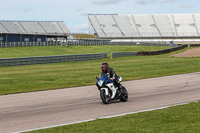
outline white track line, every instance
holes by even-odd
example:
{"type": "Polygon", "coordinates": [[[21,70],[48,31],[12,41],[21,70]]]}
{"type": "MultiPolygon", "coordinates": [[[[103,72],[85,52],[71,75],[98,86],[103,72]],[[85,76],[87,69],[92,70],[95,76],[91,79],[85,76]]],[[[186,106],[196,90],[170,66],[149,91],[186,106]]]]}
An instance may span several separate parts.
{"type": "Polygon", "coordinates": [[[114,117],[122,116],[130,114],[134,114],[144,112],[152,111],[156,110],[163,109],[176,106],[181,105],[190,104],[188,103],[197,102],[200,100],[196,101],[193,101],[185,103],[182,103],[174,105],[167,106],[156,108],[144,110],[140,111],[132,112],[121,114],[109,116],[96,118],[94,119],[92,119],[80,121],[69,123],[62,124],[56,125],[45,127],[38,128],[26,130],[14,132],[11,133],[18,133],[29,132],[31,131],[44,129],[53,128],[63,126],[74,124],[86,122],[93,121],[99,119],[113,118],[114,117]]]}

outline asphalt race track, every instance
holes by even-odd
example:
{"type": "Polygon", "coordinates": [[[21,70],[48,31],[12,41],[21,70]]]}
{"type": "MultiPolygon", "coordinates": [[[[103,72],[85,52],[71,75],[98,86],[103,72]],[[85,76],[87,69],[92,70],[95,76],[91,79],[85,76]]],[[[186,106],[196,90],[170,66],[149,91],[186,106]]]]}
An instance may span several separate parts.
{"type": "Polygon", "coordinates": [[[196,72],[198,73],[193,73],[171,76],[131,81],[123,82],[123,84],[127,89],[129,93],[129,101],[124,103],[122,102],[116,102],[109,105],[104,105],[100,99],[99,92],[95,86],[87,86],[81,87],[47,91],[28,93],[8,95],[0,96],[0,132],[2,133],[22,131],[32,129],[40,128],[62,124],[65,124],[74,122],[87,120],[104,117],[127,113],[134,112],[168,106],[200,100],[200,72],[196,72]]]}

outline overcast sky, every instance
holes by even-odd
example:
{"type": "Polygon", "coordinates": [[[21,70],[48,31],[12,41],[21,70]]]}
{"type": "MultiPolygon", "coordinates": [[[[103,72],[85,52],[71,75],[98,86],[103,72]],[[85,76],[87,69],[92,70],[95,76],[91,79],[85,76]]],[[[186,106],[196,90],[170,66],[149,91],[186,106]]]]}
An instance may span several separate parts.
{"type": "Polygon", "coordinates": [[[156,14],[189,13],[200,13],[200,0],[0,0],[0,20],[14,20],[37,21],[64,21],[67,26],[72,33],[89,33],[89,22],[87,14],[156,14]]]}

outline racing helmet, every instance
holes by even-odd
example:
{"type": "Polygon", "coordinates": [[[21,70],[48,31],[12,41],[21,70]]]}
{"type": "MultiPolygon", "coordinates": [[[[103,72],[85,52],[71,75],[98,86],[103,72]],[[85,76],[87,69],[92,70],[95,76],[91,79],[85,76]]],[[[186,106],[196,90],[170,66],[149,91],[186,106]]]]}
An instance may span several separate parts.
{"type": "Polygon", "coordinates": [[[109,66],[109,64],[107,63],[103,63],[101,64],[102,72],[106,72],[108,70],[109,66]]]}

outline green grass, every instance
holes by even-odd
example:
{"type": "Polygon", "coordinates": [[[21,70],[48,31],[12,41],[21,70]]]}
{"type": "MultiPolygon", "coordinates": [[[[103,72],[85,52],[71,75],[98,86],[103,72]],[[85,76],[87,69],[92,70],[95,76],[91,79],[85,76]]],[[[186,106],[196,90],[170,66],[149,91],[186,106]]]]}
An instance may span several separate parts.
{"type": "Polygon", "coordinates": [[[8,58],[25,57],[44,56],[63,55],[82,54],[101,53],[106,52],[108,53],[108,57],[110,57],[111,52],[128,52],[147,51],[153,51],[165,49],[170,48],[168,47],[163,47],[145,46],[110,46],[104,45],[106,46],[68,46],[70,47],[62,46],[55,46],[37,47],[25,47],[7,48],[0,48],[0,58],[8,58]]]}
{"type": "MultiPolygon", "coordinates": [[[[187,73],[200,71],[200,58],[185,58],[167,57],[171,54],[178,53],[173,51],[173,53],[154,56],[140,56],[126,57],[111,59],[109,58],[100,60],[83,62],[51,64],[8,67],[0,67],[0,95],[25,92],[37,91],[61,88],[90,85],[94,85],[96,81],[95,77],[100,73],[100,64],[103,62],[108,62],[115,70],[119,76],[123,76],[124,80],[132,80],[171,75],[187,73]]],[[[131,133],[129,132],[138,133],[198,133],[200,130],[200,102],[199,102],[186,105],[178,106],[165,109],[146,112],[123,116],[110,119],[99,119],[94,121],[77,124],[54,128],[43,130],[33,131],[39,133],[88,133],[111,133],[131,133]]],[[[63,49],[58,52],[57,47],[40,47],[42,48],[41,52],[37,53],[32,50],[41,51],[35,47],[31,50],[24,48],[13,48],[3,49],[8,52],[3,53],[0,50],[1,58],[8,58],[18,56],[14,54],[18,50],[19,57],[24,56],[42,56],[68,54],[97,53],[102,52],[131,51],[154,51],[155,49],[138,47],[139,50],[132,49],[129,47],[120,47],[114,46],[110,48],[91,46],[93,47],[67,47],[69,48],[67,52],[63,49]],[[27,49],[28,52],[19,52],[27,49]],[[70,53],[70,49],[74,49],[70,53]],[[49,52],[46,48],[50,50],[49,52]]],[[[178,51],[179,52],[188,49],[188,48],[178,51]]]]}
{"type": "Polygon", "coordinates": [[[103,62],[108,62],[112,68],[114,68],[117,74],[124,77],[124,81],[128,80],[132,80],[148,78],[165,76],[185,73],[196,72],[200,70],[200,58],[184,58],[166,57],[170,54],[165,55],[151,56],[140,56],[124,57],[112,59],[109,58],[100,60],[83,62],[69,63],[48,64],[40,65],[17,66],[11,67],[0,67],[0,95],[7,94],[27,92],[55,89],[73,87],[90,85],[94,85],[96,81],[95,77],[101,72],[100,65],[103,62]]]}
{"type": "Polygon", "coordinates": [[[107,119],[100,119],[93,121],[76,124],[59,127],[49,129],[33,131],[33,133],[199,133],[200,131],[200,102],[194,102],[196,103],[191,103],[186,105],[182,105],[168,108],[160,110],[151,111],[149,112],[145,112],[129,115],[107,119]]]}

